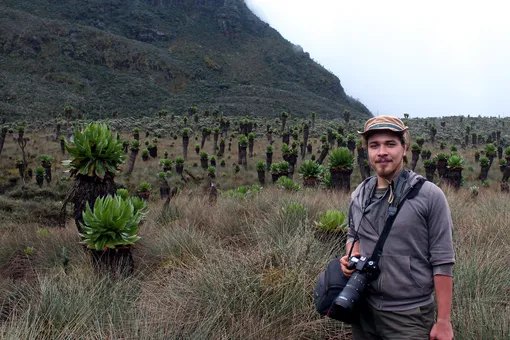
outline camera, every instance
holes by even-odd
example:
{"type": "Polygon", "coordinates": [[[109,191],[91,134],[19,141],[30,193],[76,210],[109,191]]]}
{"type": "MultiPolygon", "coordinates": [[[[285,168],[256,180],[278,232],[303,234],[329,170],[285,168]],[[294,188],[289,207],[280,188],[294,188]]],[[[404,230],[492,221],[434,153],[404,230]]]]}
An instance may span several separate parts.
{"type": "Polygon", "coordinates": [[[334,313],[338,315],[343,315],[347,320],[351,315],[355,315],[354,311],[360,298],[369,282],[376,279],[380,272],[377,263],[363,256],[359,258],[353,256],[349,260],[349,265],[346,267],[350,270],[355,269],[355,271],[352,275],[343,289],[333,303],[332,308],[334,309],[334,313]]]}

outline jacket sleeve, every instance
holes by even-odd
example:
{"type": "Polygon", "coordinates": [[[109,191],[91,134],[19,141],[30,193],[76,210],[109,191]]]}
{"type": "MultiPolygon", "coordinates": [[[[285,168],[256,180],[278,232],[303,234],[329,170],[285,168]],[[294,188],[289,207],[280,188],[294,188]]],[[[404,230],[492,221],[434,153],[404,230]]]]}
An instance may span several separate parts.
{"type": "Polygon", "coordinates": [[[433,268],[433,275],[445,275],[452,276],[452,267],[455,261],[452,236],[453,230],[453,223],[448,203],[444,194],[439,187],[431,183],[428,193],[428,237],[430,262],[433,268]]]}

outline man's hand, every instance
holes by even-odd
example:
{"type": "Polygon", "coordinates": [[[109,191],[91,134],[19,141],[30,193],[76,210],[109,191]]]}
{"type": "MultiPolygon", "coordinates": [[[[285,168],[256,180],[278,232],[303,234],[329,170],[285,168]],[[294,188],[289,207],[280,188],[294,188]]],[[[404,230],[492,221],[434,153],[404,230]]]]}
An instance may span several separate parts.
{"type": "MultiPolygon", "coordinates": [[[[349,264],[348,260],[349,260],[348,256],[346,255],[340,259],[341,268],[343,272],[346,277],[350,277],[355,271],[354,269],[350,270],[346,269],[349,264]]],[[[361,256],[359,252],[353,252],[352,255],[359,258],[361,256]]]]}
{"type": "Polygon", "coordinates": [[[431,331],[430,336],[430,340],[452,340],[453,338],[453,331],[451,323],[449,320],[444,320],[438,319],[437,323],[434,325],[431,331]]]}

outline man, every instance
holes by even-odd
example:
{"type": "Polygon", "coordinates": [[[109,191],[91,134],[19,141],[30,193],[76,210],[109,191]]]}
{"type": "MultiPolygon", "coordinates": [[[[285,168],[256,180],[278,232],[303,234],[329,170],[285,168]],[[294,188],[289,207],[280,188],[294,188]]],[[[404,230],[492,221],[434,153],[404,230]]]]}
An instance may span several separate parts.
{"type": "MultiPolygon", "coordinates": [[[[397,194],[394,190],[398,181],[403,181],[405,191],[421,184],[419,191],[411,198],[406,199],[397,215],[383,248],[379,262],[380,274],[368,287],[368,293],[363,299],[361,305],[360,323],[353,326],[353,335],[355,340],[375,339],[427,339],[450,340],[454,338],[450,319],[453,281],[452,276],[452,267],[455,261],[452,240],[452,231],[453,225],[449,208],[443,192],[431,182],[423,182],[423,177],[409,170],[404,170],[404,157],[410,143],[408,129],[399,118],[388,116],[378,116],[367,121],[361,133],[368,149],[368,156],[370,164],[377,174],[361,183],[353,193],[350,206],[349,229],[346,249],[348,254],[353,246],[351,255],[370,257],[378,238],[384,227],[388,207],[397,194]],[[434,324],[434,301],[432,295],[434,290],[437,302],[437,320],[434,324]]],[[[347,269],[349,255],[340,259],[343,273],[349,277],[355,271],[347,269]]]]}

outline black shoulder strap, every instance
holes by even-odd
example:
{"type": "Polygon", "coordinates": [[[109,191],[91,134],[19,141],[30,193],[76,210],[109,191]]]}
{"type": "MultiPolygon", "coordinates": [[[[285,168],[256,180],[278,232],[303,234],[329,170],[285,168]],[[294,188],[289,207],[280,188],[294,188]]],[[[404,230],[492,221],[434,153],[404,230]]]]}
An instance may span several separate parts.
{"type": "Polygon", "coordinates": [[[386,219],[384,228],[373,250],[371,260],[377,263],[382,252],[383,247],[386,240],[388,236],[394,221],[405,200],[409,198],[414,198],[417,194],[426,180],[425,178],[420,178],[420,180],[413,186],[409,192],[401,194],[401,188],[396,188],[395,190],[398,194],[394,199],[388,209],[388,215],[386,219]]]}

